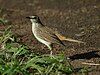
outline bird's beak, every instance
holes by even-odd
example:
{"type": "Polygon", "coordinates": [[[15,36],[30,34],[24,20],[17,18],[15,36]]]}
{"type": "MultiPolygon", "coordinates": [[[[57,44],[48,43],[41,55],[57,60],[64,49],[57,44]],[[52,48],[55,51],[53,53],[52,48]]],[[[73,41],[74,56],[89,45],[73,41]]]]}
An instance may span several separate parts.
{"type": "Polygon", "coordinates": [[[26,18],[31,19],[30,17],[26,17],[26,18]]]}

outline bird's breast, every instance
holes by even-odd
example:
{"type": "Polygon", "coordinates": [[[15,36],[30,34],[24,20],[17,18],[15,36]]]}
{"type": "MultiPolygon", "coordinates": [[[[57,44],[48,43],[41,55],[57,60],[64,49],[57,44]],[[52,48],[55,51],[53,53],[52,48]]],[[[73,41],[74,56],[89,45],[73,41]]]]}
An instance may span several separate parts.
{"type": "Polygon", "coordinates": [[[49,44],[51,43],[39,37],[38,33],[37,32],[38,27],[36,25],[32,25],[32,31],[36,39],[40,42],[46,45],[49,44]]]}

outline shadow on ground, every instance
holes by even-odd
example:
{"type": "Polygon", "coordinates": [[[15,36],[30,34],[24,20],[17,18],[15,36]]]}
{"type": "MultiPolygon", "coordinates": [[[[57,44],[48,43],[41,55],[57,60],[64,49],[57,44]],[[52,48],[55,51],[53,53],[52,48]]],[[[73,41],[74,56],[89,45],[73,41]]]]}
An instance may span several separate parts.
{"type": "Polygon", "coordinates": [[[83,59],[87,59],[88,60],[92,58],[100,58],[100,55],[99,55],[96,53],[100,51],[92,51],[90,52],[89,52],[78,54],[73,55],[69,57],[71,60],[83,59]]]}

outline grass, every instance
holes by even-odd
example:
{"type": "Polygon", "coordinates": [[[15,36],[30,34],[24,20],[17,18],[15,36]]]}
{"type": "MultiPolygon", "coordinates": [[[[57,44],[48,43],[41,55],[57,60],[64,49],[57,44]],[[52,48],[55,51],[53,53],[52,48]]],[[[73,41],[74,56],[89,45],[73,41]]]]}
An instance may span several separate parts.
{"type": "Polygon", "coordinates": [[[2,23],[4,25],[9,22],[8,21],[8,20],[0,18],[0,23],[2,23]]]}
{"type": "MultiPolygon", "coordinates": [[[[45,55],[36,54],[32,52],[31,51],[28,47],[22,44],[16,42],[18,41],[15,40],[16,36],[15,38],[11,31],[11,27],[9,27],[3,32],[2,36],[0,36],[1,49],[0,50],[0,75],[64,75],[68,74],[67,75],[71,74],[75,72],[73,67],[70,63],[65,57],[63,54],[55,55],[54,54],[52,58],[50,55],[43,54],[45,55]]],[[[88,72],[83,69],[85,68],[83,68],[79,71],[83,74],[81,75],[84,75],[84,71],[86,72],[88,72]]]]}
{"type": "Polygon", "coordinates": [[[56,74],[54,75],[65,74],[71,74],[73,72],[73,68],[68,62],[64,56],[65,55],[60,54],[62,55],[56,55],[52,57],[49,55],[41,55],[32,53],[30,49],[28,49],[28,47],[24,45],[17,43],[11,31],[11,27],[7,28],[3,33],[1,37],[0,35],[1,50],[0,48],[0,74],[4,75],[8,74],[6,75],[15,75],[13,74],[18,75],[16,74],[27,75],[31,74],[34,75],[32,74],[37,75],[51,75],[56,74]]]}

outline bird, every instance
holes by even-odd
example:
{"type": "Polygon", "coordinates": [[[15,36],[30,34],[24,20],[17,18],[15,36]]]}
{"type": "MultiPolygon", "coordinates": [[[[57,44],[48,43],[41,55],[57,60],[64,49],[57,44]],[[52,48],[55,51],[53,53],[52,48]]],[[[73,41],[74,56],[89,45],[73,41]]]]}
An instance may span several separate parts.
{"type": "Polygon", "coordinates": [[[43,24],[40,19],[37,15],[33,15],[35,16],[29,16],[25,18],[31,19],[30,20],[32,24],[32,32],[36,39],[43,44],[47,46],[50,51],[51,49],[51,53],[49,54],[52,54],[52,48],[53,50],[52,45],[52,44],[57,43],[55,44],[60,44],[64,46],[66,45],[62,42],[64,40],[74,42],[80,43],[84,43],[84,42],[76,40],[69,38],[67,38],[61,34],[56,30],[54,30],[51,28],[43,24]]]}

